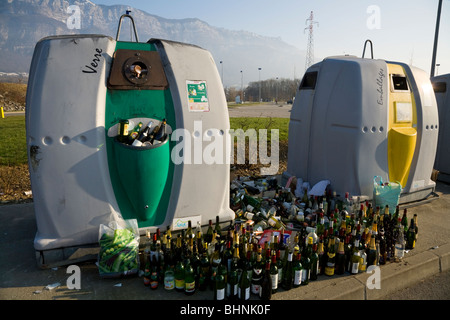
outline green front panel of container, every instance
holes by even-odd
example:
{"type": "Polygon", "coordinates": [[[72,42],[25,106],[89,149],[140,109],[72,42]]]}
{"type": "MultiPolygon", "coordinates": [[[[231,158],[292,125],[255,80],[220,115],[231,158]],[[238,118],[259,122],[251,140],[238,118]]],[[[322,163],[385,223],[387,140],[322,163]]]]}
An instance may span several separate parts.
{"type": "MultiPolygon", "coordinates": [[[[176,128],[174,110],[170,89],[160,90],[143,89],[127,90],[120,90],[108,89],[106,98],[105,121],[105,129],[110,177],[113,188],[119,208],[124,219],[137,219],[140,228],[159,225],[165,220],[171,192],[173,173],[173,164],[170,160],[170,156],[174,143],[170,140],[154,148],[140,148],[123,145],[107,135],[108,130],[122,119],[143,118],[155,119],[160,121],[166,118],[168,126],[176,128]]],[[[117,42],[116,49],[125,49],[155,51],[154,45],[145,43],[117,42]]]]}

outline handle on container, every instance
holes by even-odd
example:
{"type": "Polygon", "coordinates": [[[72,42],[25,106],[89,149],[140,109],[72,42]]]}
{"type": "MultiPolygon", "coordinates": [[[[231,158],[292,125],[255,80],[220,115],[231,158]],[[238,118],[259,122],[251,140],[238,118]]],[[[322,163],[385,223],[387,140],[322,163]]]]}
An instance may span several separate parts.
{"type": "Polygon", "coordinates": [[[364,46],[362,57],[363,58],[364,58],[366,47],[366,46],[368,42],[370,43],[371,55],[371,59],[373,59],[373,46],[371,40],[366,40],[364,46]]]}
{"type": "Polygon", "coordinates": [[[116,41],[119,41],[120,32],[121,28],[122,21],[124,17],[129,17],[127,18],[131,19],[131,20],[133,27],[136,40],[136,42],[139,42],[138,37],[137,31],[136,29],[134,20],[131,15],[127,14],[123,14],[120,18],[117,32],[116,37],[116,41]]]}

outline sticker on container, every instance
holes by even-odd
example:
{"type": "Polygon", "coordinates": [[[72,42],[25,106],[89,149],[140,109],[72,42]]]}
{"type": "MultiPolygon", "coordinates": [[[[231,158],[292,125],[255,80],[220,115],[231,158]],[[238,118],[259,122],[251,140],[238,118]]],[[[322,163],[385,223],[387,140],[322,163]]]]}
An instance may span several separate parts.
{"type": "Polygon", "coordinates": [[[189,112],[209,112],[209,104],[207,92],[207,88],[206,81],[200,81],[186,80],[187,89],[187,93],[189,112]]]}
{"type": "Polygon", "coordinates": [[[172,222],[171,229],[175,231],[177,230],[186,229],[188,226],[188,222],[191,221],[191,225],[194,226],[196,226],[198,221],[201,225],[201,215],[197,216],[190,216],[186,217],[174,218],[172,222]]]}

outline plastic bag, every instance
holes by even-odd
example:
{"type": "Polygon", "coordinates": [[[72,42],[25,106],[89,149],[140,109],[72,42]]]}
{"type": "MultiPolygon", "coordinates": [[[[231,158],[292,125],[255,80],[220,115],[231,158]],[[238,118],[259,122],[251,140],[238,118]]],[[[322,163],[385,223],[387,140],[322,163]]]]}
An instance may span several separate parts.
{"type": "Polygon", "coordinates": [[[138,274],[139,268],[139,241],[140,237],[136,218],[128,220],[111,221],[108,225],[101,224],[99,228],[99,238],[100,250],[98,256],[98,267],[100,276],[104,278],[117,278],[126,275],[138,274]]]}
{"type": "Polygon", "coordinates": [[[398,205],[400,196],[402,189],[402,185],[398,182],[389,182],[383,183],[381,176],[374,176],[373,187],[374,207],[376,208],[378,205],[382,210],[387,204],[389,207],[389,211],[391,214],[395,213],[396,207],[398,205]]]}

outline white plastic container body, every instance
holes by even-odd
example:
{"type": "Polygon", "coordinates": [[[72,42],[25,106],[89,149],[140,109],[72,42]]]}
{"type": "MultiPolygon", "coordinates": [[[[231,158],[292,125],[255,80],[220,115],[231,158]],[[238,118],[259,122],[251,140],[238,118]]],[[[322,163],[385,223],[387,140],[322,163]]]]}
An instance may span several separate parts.
{"type": "MultiPolygon", "coordinates": [[[[398,63],[372,59],[363,59],[349,56],[328,58],[310,67],[306,72],[318,72],[313,88],[299,88],[291,114],[289,129],[289,142],[287,170],[283,174],[284,179],[295,176],[309,182],[311,186],[322,180],[330,180],[332,189],[342,196],[347,192],[354,196],[363,196],[371,200],[373,193],[373,176],[381,176],[384,182],[389,180],[388,142],[390,89],[388,63],[398,63]]],[[[430,83],[422,70],[399,64],[405,69],[415,101],[417,112],[417,140],[407,182],[403,188],[404,193],[415,192],[423,189],[434,188],[435,184],[431,179],[432,163],[436,149],[437,137],[437,114],[436,103],[429,89],[430,83]]]]}
{"type": "MultiPolygon", "coordinates": [[[[439,133],[438,144],[434,168],[445,175],[450,175],[450,129],[449,125],[450,121],[450,95],[448,89],[450,85],[450,74],[445,74],[430,78],[433,85],[441,84],[440,86],[436,86],[436,88],[440,88],[435,93],[438,107],[439,119],[439,133]]],[[[440,181],[440,174],[438,178],[440,181]]]]}
{"type": "Polygon", "coordinates": [[[104,114],[106,90],[106,80],[115,46],[115,41],[108,36],[61,36],[45,38],[37,43],[31,66],[27,94],[26,125],[30,175],[37,225],[37,232],[34,243],[36,250],[51,249],[97,242],[99,225],[108,223],[119,213],[109,178],[105,141],[104,114]]]}
{"type": "Polygon", "coordinates": [[[229,154],[230,150],[229,119],[228,109],[222,83],[216,65],[210,52],[199,47],[165,40],[154,40],[161,57],[171,91],[176,117],[177,129],[184,129],[186,141],[172,134],[171,139],[177,141],[177,145],[172,152],[172,161],[181,153],[184,157],[178,158],[179,164],[175,166],[172,193],[173,200],[169,205],[167,219],[173,218],[173,222],[166,220],[164,224],[171,224],[175,230],[186,224],[189,217],[193,221],[198,221],[203,225],[219,216],[221,222],[233,220],[235,215],[229,206],[230,164],[229,154]],[[188,98],[188,84],[197,82],[206,84],[207,100],[201,107],[195,108],[188,98]]]}
{"type": "MultiPolygon", "coordinates": [[[[30,175],[38,231],[36,235],[34,245],[36,250],[47,250],[98,243],[99,226],[121,217],[121,213],[114,192],[108,166],[108,157],[106,148],[105,105],[108,78],[116,45],[112,38],[100,35],[72,35],[46,38],[37,43],[30,71],[27,96],[26,125],[30,175]]],[[[229,121],[227,105],[217,68],[209,52],[198,47],[166,41],[154,40],[161,56],[171,92],[176,115],[177,128],[171,128],[173,132],[187,132],[186,140],[192,142],[184,147],[184,154],[190,153],[191,157],[174,166],[171,198],[163,224],[151,228],[154,229],[172,225],[174,229],[187,227],[187,219],[192,218],[194,227],[197,220],[203,225],[219,216],[221,222],[234,220],[234,213],[229,207],[229,121]],[[187,83],[198,81],[207,85],[207,104],[200,104],[205,110],[190,110],[193,104],[188,101],[187,83]],[[209,163],[208,150],[215,141],[213,162],[209,163]]]]}

